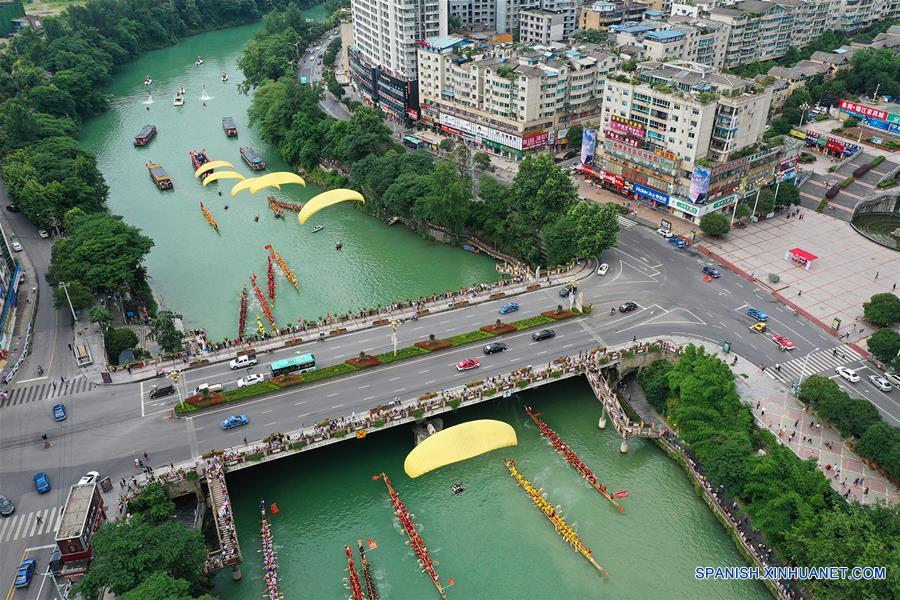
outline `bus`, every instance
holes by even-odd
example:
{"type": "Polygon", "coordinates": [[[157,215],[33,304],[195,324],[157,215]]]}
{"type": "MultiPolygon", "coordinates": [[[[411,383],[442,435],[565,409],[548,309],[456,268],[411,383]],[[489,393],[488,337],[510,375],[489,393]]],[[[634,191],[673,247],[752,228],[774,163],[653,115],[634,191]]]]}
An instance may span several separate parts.
{"type": "Polygon", "coordinates": [[[406,135],[403,139],[403,144],[408,147],[414,150],[418,150],[422,149],[423,145],[423,141],[419,138],[411,135],[406,135]]]}
{"type": "Polygon", "coordinates": [[[308,80],[307,76],[303,75],[300,78],[300,84],[302,85],[306,85],[308,84],[308,80]]]}
{"type": "Polygon", "coordinates": [[[300,373],[316,369],[315,358],[313,354],[305,354],[300,356],[290,358],[274,362],[270,366],[273,377],[295,372],[300,373]]]}

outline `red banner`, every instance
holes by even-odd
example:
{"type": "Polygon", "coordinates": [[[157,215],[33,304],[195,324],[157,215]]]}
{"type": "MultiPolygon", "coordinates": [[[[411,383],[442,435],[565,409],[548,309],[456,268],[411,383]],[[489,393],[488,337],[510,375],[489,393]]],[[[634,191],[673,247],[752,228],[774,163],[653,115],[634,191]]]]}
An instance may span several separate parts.
{"type": "Polygon", "coordinates": [[[528,149],[546,145],[549,139],[549,132],[542,132],[527,137],[523,137],[522,142],[522,149],[528,149]]]}
{"type": "Polygon", "coordinates": [[[640,139],[629,136],[610,129],[604,131],[605,138],[615,141],[623,143],[635,148],[641,148],[642,142],[640,139]]]}
{"type": "Polygon", "coordinates": [[[841,100],[839,105],[840,109],[867,117],[883,120],[887,120],[888,116],[887,112],[882,110],[854,102],[845,100],[841,100]]]}
{"type": "Polygon", "coordinates": [[[610,123],[610,127],[617,131],[641,138],[645,137],[645,133],[643,125],[635,121],[621,117],[617,115],[612,115],[610,123]]]}
{"type": "Polygon", "coordinates": [[[628,492],[624,490],[622,491],[617,492],[613,495],[617,498],[623,498],[628,497],[628,492]]]}

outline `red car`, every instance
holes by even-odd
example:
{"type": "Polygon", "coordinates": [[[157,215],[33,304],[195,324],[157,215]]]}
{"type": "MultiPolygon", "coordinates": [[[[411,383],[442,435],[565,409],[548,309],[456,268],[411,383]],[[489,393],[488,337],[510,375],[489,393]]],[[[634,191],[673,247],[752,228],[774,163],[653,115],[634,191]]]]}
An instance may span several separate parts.
{"type": "Polygon", "coordinates": [[[465,359],[457,363],[456,367],[458,371],[465,371],[480,367],[480,362],[476,359],[470,359],[465,359]]]}
{"type": "Polygon", "coordinates": [[[773,336],[773,342],[777,344],[782,351],[788,351],[793,349],[796,347],[793,341],[789,337],[783,336],[773,336]]]}

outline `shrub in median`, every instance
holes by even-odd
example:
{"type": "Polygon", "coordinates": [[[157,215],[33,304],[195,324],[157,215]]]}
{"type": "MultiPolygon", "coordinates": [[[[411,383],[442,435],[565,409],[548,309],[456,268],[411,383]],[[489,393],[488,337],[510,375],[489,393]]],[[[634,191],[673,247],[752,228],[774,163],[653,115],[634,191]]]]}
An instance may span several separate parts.
{"type": "Polygon", "coordinates": [[[357,371],[353,366],[344,363],[340,363],[304,373],[301,377],[302,379],[301,383],[308,383],[357,371]]]}
{"type": "Polygon", "coordinates": [[[513,325],[503,323],[498,319],[494,324],[481,327],[480,330],[493,335],[500,335],[511,332],[517,331],[517,328],[513,325]]]}
{"type": "Polygon", "coordinates": [[[467,344],[473,342],[482,340],[493,337],[495,335],[481,330],[476,330],[451,337],[444,341],[449,342],[451,346],[458,346],[467,344]]]}
{"type": "Polygon", "coordinates": [[[448,340],[430,339],[414,343],[415,346],[430,352],[448,348],[454,345],[448,340]]]}
{"type": "Polygon", "coordinates": [[[531,317],[511,323],[516,329],[520,331],[526,329],[540,326],[545,324],[554,322],[554,319],[541,315],[536,315],[538,316],[531,317]]]}
{"type": "Polygon", "coordinates": [[[553,320],[561,320],[573,317],[578,314],[570,310],[554,310],[552,311],[547,311],[540,314],[547,317],[553,320]]]}
{"type": "Polygon", "coordinates": [[[368,355],[361,351],[360,356],[346,360],[345,363],[350,365],[358,369],[362,369],[375,366],[381,363],[380,359],[376,356],[368,355]]]}
{"type": "Polygon", "coordinates": [[[406,359],[429,353],[429,350],[416,346],[411,346],[398,349],[396,357],[392,351],[391,351],[380,354],[377,357],[380,361],[383,364],[406,359]]]}
{"type": "Polygon", "coordinates": [[[281,389],[282,387],[270,381],[264,381],[253,385],[224,391],[222,394],[225,398],[225,402],[231,402],[259,395],[281,389]]]}

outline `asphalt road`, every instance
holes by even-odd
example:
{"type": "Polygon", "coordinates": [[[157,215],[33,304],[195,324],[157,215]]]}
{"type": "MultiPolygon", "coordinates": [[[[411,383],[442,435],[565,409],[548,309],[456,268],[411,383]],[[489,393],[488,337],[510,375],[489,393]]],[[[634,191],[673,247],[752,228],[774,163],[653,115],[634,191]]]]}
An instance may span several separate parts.
{"type": "MultiPolygon", "coordinates": [[[[96,470],[116,480],[136,473],[132,460],[146,451],[153,466],[187,459],[209,449],[226,447],[276,431],[285,431],[329,417],[337,417],[385,403],[398,396],[405,400],[431,390],[451,387],[523,366],[542,364],[558,356],[603,344],[610,345],[637,339],[682,335],[699,337],[718,344],[727,339],[734,354],[768,367],[836,346],[834,339],[734,274],[724,272],[722,278],[706,283],[701,272],[706,257],[692,250],[677,250],[652,230],[637,226],[622,229],[619,246],[603,255],[610,268],[605,278],[593,274],[579,285],[586,302],[595,306],[592,315],[555,324],[556,338],[533,344],[530,330],[503,337],[510,350],[484,357],[480,343],[440,352],[279,393],[183,419],[172,419],[168,412],[179,396],[152,401],[146,396],[153,382],[96,388],[62,399],[41,399],[0,410],[0,491],[17,504],[17,516],[0,521],[0,573],[11,578],[23,549],[52,544],[52,528],[33,526],[37,514],[50,515],[64,504],[68,489],[85,471],[96,470]],[[798,346],[790,355],[780,352],[770,337],[750,332],[746,306],[758,307],[769,314],[770,334],[790,336],[798,346]],[[46,495],[37,495],[30,479],[38,469],[48,472],[54,489],[46,495]],[[247,426],[223,432],[218,423],[229,414],[247,414],[251,422],[247,426]],[[50,406],[64,400],[70,414],[67,420],[57,424],[51,419],[50,406]],[[453,365],[463,358],[479,358],[482,367],[460,374],[453,365]],[[626,300],[637,302],[640,309],[627,314],[609,312],[626,300]],[[43,450],[39,439],[42,432],[47,432],[54,447],[43,450]]],[[[267,374],[269,363],[298,353],[314,352],[319,366],[337,363],[363,352],[376,353],[391,349],[389,328],[382,327],[260,355],[260,364],[250,371],[267,374]]],[[[443,337],[472,330],[501,318],[497,311],[506,299],[404,322],[398,333],[400,347],[433,335],[443,337]]],[[[568,302],[558,297],[558,288],[551,287],[512,298],[522,308],[504,320],[522,319],[568,302]]],[[[247,370],[231,371],[225,363],[190,370],[186,374],[186,385],[191,388],[203,382],[231,385],[247,370]]],[[[897,400],[883,393],[877,405],[895,420],[900,414],[897,400]]],[[[814,359],[807,374],[830,369],[824,359],[814,359]]],[[[853,387],[858,391],[869,385],[864,380],[853,387]]]]}

